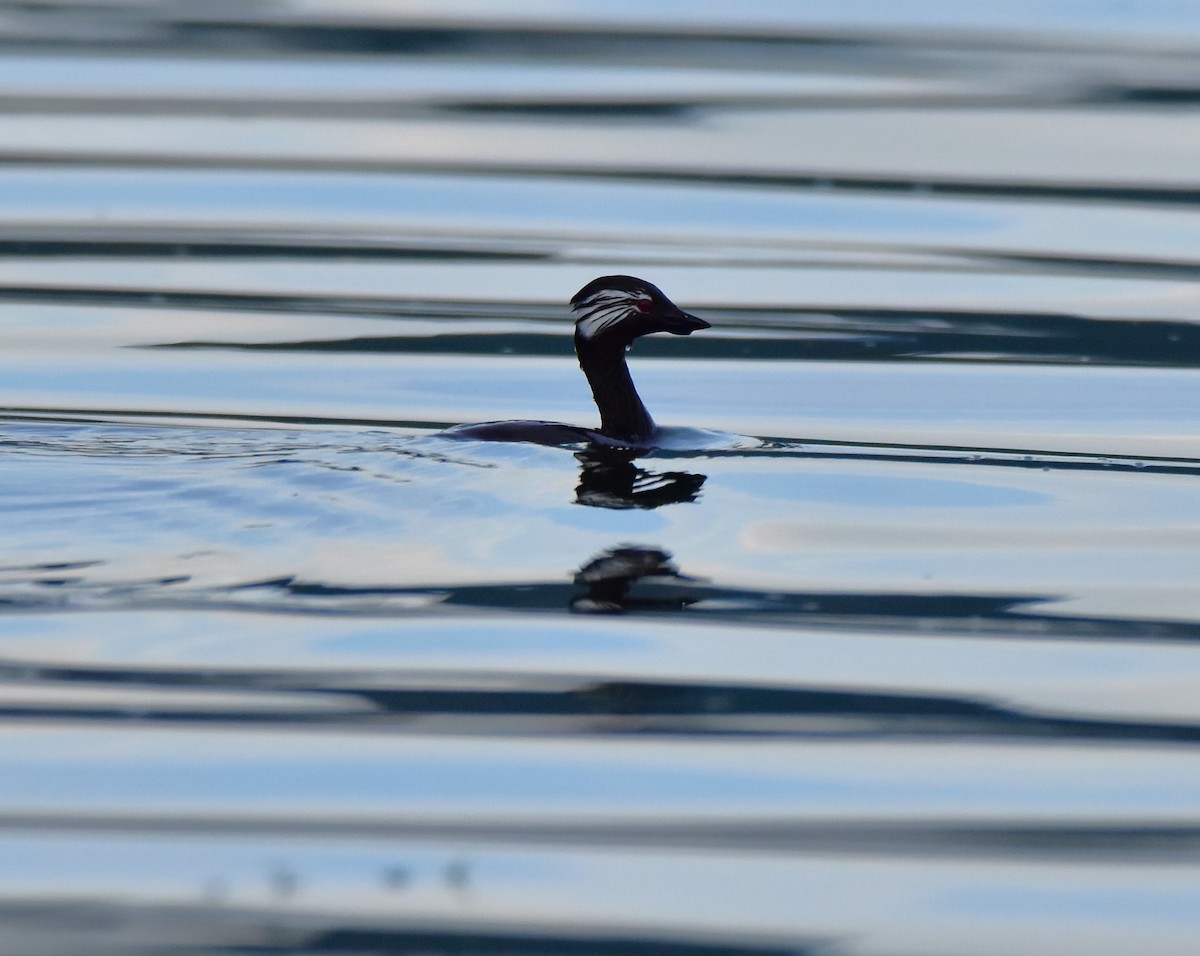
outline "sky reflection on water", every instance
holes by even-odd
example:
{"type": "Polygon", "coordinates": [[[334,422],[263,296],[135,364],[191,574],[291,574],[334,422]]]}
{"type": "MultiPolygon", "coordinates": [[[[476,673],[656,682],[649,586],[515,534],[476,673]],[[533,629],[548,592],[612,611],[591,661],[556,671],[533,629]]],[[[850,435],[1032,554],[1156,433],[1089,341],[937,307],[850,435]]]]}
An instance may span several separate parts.
{"type": "Polygon", "coordinates": [[[1200,604],[1196,595],[1200,237],[1195,65],[1200,26],[1188,4],[886,4],[458,2],[422,6],[312,0],[218,8],[137,1],[114,11],[68,1],[0,10],[0,502],[0,937],[13,953],[451,952],[702,956],[1181,953],[1196,949],[1200,604]],[[470,442],[438,434],[450,424],[522,417],[592,425],[597,417],[571,351],[567,298],[596,274],[642,274],[714,327],[688,339],[640,340],[630,366],[669,442],[647,453],[470,442]]]}

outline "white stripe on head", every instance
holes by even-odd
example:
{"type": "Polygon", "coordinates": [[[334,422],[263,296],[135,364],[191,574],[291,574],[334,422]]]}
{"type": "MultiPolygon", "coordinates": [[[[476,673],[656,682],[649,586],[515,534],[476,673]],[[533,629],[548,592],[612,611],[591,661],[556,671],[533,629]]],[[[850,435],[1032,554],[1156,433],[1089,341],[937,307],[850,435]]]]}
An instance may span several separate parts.
{"type": "Polygon", "coordinates": [[[585,339],[590,339],[610,328],[632,315],[638,314],[637,304],[642,297],[618,290],[600,290],[575,304],[572,310],[578,314],[576,324],[579,335],[585,339]]]}

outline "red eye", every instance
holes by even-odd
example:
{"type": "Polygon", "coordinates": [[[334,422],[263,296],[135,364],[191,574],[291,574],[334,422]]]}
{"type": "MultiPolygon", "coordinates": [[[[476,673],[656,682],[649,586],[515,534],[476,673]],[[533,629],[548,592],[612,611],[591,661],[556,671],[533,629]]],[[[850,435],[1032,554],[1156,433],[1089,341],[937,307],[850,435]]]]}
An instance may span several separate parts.
{"type": "Polygon", "coordinates": [[[653,307],[652,301],[648,299],[639,299],[636,304],[638,311],[644,314],[652,311],[653,307]]]}

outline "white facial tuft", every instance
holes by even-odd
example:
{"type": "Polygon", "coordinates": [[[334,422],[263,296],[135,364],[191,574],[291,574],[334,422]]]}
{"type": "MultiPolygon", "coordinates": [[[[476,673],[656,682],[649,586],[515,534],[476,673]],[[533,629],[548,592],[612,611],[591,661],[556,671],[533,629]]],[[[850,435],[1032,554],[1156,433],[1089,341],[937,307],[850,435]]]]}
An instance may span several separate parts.
{"type": "Polygon", "coordinates": [[[572,309],[577,315],[576,324],[579,335],[585,339],[591,339],[630,317],[640,314],[637,305],[644,297],[617,290],[601,290],[576,303],[572,309]]]}

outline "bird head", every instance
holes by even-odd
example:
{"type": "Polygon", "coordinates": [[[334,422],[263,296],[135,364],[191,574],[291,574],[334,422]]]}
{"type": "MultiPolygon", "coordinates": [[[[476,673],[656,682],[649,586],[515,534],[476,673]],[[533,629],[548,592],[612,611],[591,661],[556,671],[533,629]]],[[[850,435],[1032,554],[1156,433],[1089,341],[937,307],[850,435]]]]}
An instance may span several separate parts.
{"type": "Polygon", "coordinates": [[[678,308],[652,283],[630,276],[617,275],[600,277],[586,284],[571,300],[571,308],[575,315],[577,340],[590,343],[608,342],[628,347],[638,336],[658,332],[687,335],[694,331],[710,327],[709,323],[678,308]]]}

